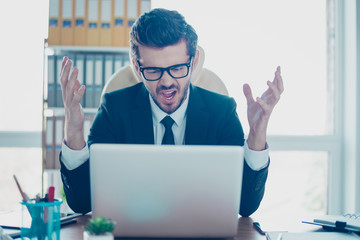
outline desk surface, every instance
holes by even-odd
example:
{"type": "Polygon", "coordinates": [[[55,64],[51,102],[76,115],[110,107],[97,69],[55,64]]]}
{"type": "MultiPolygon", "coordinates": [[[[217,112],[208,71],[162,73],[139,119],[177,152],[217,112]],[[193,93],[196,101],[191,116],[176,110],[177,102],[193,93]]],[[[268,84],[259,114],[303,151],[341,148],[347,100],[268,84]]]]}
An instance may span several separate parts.
{"type": "MultiPolygon", "coordinates": [[[[231,239],[253,240],[264,240],[267,238],[266,237],[262,235],[255,230],[253,226],[253,222],[251,218],[239,218],[238,227],[238,233],[236,237],[235,237],[231,239]]],[[[65,226],[61,229],[60,238],[60,239],[64,240],[71,239],[83,239],[83,235],[84,227],[88,222],[88,220],[90,217],[89,215],[85,215],[78,218],[77,217],[77,222],[78,223],[65,226]]],[[[123,239],[125,238],[120,238],[123,239]]]]}

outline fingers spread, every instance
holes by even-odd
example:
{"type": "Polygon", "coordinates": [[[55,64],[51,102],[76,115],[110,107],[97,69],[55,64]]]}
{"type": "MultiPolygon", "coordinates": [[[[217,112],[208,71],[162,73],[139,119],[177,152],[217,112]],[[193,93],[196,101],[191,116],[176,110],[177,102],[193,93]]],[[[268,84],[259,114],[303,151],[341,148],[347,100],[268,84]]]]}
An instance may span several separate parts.
{"type": "Polygon", "coordinates": [[[77,80],[77,85],[78,83],[80,87],[74,92],[73,104],[77,104],[75,105],[79,104],[85,92],[86,87],[83,85],[80,86],[79,80],[78,82],[77,80]]]}
{"type": "Polygon", "coordinates": [[[67,82],[71,68],[72,64],[72,61],[66,57],[64,57],[62,64],[62,68],[60,74],[60,82],[65,86],[67,82]]]}
{"type": "Polygon", "coordinates": [[[67,98],[67,94],[66,90],[68,83],[68,79],[72,64],[72,61],[70,60],[66,57],[65,56],[62,63],[62,67],[60,75],[60,82],[62,90],[63,99],[64,105],[65,103],[65,99],[67,98]]]}
{"type": "Polygon", "coordinates": [[[269,115],[271,113],[272,109],[273,108],[262,99],[258,97],[256,99],[257,102],[261,107],[265,113],[269,115]]]}
{"type": "Polygon", "coordinates": [[[280,97],[280,93],[279,90],[275,84],[275,83],[268,81],[267,82],[267,86],[268,84],[270,91],[271,89],[271,93],[270,93],[273,98],[275,99],[272,99],[276,102],[278,101],[280,97]]]}
{"type": "Polygon", "coordinates": [[[75,66],[68,81],[68,83],[65,90],[66,92],[67,97],[66,98],[67,103],[69,104],[72,102],[75,90],[76,91],[78,91],[80,84],[77,79],[78,74],[78,70],[75,66]]]}
{"type": "Polygon", "coordinates": [[[281,70],[280,66],[278,66],[276,71],[275,74],[274,82],[279,91],[280,95],[284,90],[283,82],[281,74],[281,70]]]}
{"type": "Polygon", "coordinates": [[[249,104],[254,102],[253,95],[252,97],[252,92],[250,86],[248,84],[244,84],[243,87],[243,91],[248,103],[249,104]]]}
{"type": "Polygon", "coordinates": [[[63,69],[68,59],[68,57],[66,56],[64,56],[62,62],[62,67],[61,68],[63,69]]]}

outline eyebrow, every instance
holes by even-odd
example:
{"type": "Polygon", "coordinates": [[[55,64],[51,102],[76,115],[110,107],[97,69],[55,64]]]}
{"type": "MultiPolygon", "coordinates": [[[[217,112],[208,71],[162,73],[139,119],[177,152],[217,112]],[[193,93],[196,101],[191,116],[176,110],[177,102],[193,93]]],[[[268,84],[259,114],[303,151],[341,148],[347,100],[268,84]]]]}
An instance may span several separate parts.
{"type": "Polygon", "coordinates": [[[140,66],[140,67],[145,68],[155,68],[164,69],[174,66],[180,65],[189,64],[192,58],[191,55],[186,62],[176,64],[167,66],[168,67],[164,67],[148,66],[143,66],[141,62],[139,61],[141,60],[137,60],[137,61],[140,66]]]}

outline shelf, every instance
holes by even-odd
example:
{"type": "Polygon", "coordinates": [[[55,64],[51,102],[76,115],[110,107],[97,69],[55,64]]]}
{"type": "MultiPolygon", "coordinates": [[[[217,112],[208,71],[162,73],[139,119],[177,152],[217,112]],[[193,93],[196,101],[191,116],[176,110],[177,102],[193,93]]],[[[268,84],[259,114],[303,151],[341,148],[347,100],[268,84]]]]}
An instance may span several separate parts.
{"type": "MultiPolygon", "coordinates": [[[[44,109],[44,116],[46,117],[61,116],[65,116],[65,112],[64,108],[46,108],[48,109],[44,109]]],[[[96,114],[98,109],[96,108],[83,108],[83,111],[85,115],[94,115],[96,114]]]]}
{"type": "Polygon", "coordinates": [[[82,53],[87,54],[92,53],[97,54],[95,53],[108,54],[117,54],[121,53],[128,54],[130,50],[130,47],[120,47],[92,46],[47,46],[45,51],[47,55],[57,55],[65,53],[82,53]]]}

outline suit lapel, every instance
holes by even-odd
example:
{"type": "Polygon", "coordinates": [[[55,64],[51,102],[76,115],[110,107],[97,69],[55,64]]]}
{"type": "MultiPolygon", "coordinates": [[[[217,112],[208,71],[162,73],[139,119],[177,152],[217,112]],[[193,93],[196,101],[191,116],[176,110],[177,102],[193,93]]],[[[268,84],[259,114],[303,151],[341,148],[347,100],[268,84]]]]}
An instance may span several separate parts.
{"type": "Polygon", "coordinates": [[[143,144],[154,144],[154,138],[153,127],[152,116],[149,98],[148,92],[143,83],[140,89],[135,97],[134,102],[135,100],[134,108],[132,108],[130,112],[131,116],[130,115],[132,121],[131,126],[133,131],[133,137],[134,143],[143,144]]]}
{"type": "Polygon", "coordinates": [[[207,138],[209,123],[209,114],[197,88],[190,84],[190,90],[189,101],[187,111],[187,118],[185,134],[185,145],[198,145],[205,144],[207,138]]]}

